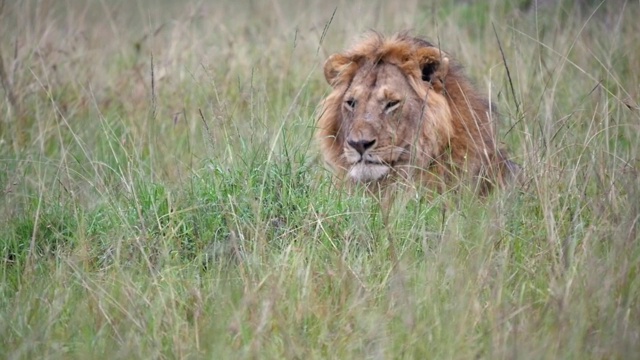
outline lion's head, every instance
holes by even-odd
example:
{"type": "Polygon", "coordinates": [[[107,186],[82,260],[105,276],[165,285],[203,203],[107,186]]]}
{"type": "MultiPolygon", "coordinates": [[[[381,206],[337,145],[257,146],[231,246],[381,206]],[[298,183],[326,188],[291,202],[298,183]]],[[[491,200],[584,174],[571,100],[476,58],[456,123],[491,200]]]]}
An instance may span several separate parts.
{"type": "Polygon", "coordinates": [[[387,38],[373,33],[347,52],[330,56],[324,64],[325,79],[334,89],[324,101],[318,125],[318,136],[325,159],[338,174],[357,182],[374,182],[393,175],[410,176],[417,173],[421,179],[439,179],[445,182],[463,173],[471,172],[474,177],[491,181],[499,171],[490,171],[491,165],[501,166],[506,160],[496,148],[490,119],[491,103],[480,97],[447,54],[425,41],[402,34],[387,38]]]}

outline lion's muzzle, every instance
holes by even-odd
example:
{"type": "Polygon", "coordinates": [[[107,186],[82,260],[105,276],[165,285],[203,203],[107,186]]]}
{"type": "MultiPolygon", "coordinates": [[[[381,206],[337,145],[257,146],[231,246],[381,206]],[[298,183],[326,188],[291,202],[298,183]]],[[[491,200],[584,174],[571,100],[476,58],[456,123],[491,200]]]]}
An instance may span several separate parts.
{"type": "Polygon", "coordinates": [[[351,166],[348,172],[350,178],[356,182],[370,182],[379,180],[388,174],[390,170],[390,166],[385,161],[375,154],[376,146],[376,139],[357,139],[349,138],[344,147],[344,154],[347,161],[351,166]]]}

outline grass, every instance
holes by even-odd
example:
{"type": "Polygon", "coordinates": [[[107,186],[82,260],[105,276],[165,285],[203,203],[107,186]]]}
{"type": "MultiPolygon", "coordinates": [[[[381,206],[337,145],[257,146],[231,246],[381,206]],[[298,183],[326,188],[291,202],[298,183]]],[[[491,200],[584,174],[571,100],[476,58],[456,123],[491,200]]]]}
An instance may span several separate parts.
{"type": "Polygon", "coordinates": [[[631,1],[542,3],[489,1],[481,4],[444,0],[429,5],[375,1],[244,2],[110,2],[4,1],[0,18],[3,97],[0,129],[0,357],[8,359],[37,358],[519,358],[632,359],[640,350],[639,134],[640,49],[637,45],[639,3],[631,1]],[[470,76],[496,103],[501,113],[500,137],[526,171],[524,186],[478,199],[466,190],[429,199],[423,191],[401,191],[386,201],[358,189],[348,192],[335,188],[313,141],[316,105],[329,90],[322,77],[321,63],[369,28],[387,32],[410,29],[437,42],[464,63],[470,76]]]}

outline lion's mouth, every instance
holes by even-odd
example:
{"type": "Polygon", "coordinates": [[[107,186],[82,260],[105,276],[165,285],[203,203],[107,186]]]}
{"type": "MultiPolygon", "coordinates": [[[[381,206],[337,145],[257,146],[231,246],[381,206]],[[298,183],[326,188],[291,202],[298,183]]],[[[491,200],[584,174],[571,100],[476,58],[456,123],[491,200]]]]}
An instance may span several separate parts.
{"type": "Polygon", "coordinates": [[[347,160],[351,160],[351,164],[348,173],[350,179],[356,182],[373,182],[381,180],[387,176],[397,164],[401,162],[407,152],[403,148],[396,147],[396,153],[386,154],[397,159],[384,159],[381,155],[368,152],[363,155],[358,154],[354,154],[354,152],[347,152],[347,160]]]}
{"type": "Polygon", "coordinates": [[[390,165],[381,163],[361,160],[350,167],[348,174],[351,179],[357,182],[372,182],[380,180],[389,174],[391,167],[390,165]]]}

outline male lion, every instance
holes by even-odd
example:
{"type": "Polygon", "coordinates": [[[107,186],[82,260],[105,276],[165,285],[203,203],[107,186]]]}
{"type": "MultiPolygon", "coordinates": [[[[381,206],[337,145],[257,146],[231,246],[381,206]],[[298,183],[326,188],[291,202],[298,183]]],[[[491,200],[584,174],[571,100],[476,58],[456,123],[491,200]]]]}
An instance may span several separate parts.
{"type": "Polygon", "coordinates": [[[516,164],[508,160],[505,153],[497,147],[492,121],[492,104],[475,90],[459,66],[446,53],[424,40],[412,37],[405,33],[386,38],[374,32],[346,52],[329,56],[324,66],[324,76],[333,89],[323,102],[317,133],[324,159],[339,177],[347,177],[355,182],[372,183],[387,179],[417,179],[427,186],[440,191],[466,178],[482,194],[511,178],[518,169],[516,164]]]}

